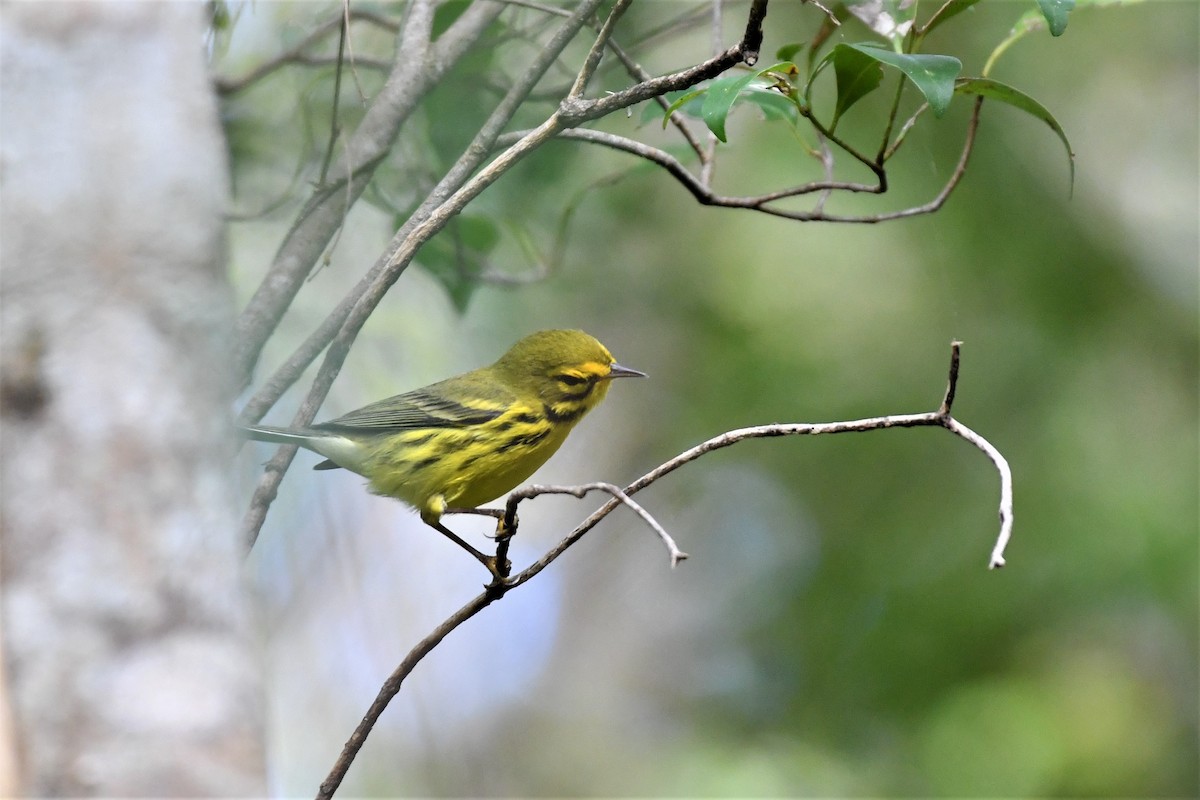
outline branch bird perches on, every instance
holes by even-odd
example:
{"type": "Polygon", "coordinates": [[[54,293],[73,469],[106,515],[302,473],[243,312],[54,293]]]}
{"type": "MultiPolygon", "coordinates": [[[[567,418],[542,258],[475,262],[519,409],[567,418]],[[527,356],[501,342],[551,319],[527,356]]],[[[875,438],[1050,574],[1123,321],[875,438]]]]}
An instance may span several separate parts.
{"type": "Polygon", "coordinates": [[[581,497],[592,491],[605,491],[613,496],[534,563],[513,575],[507,567],[476,596],[424,637],[405,657],[388,678],[346,744],[316,796],[319,800],[332,798],[373,727],[414,667],[449,633],[512,590],[533,579],[621,504],[628,506],[660,536],[669,551],[671,567],[687,557],[663,527],[630,497],[685,465],[709,453],[749,439],[801,435],[817,435],[915,427],[942,427],[980,449],[994,465],[1000,475],[999,534],[990,555],[989,570],[1005,566],[1004,553],[1011,535],[1013,521],[1012,472],[1005,457],[990,442],[951,416],[958,383],[961,341],[952,342],[947,388],[937,410],[919,414],[891,415],[829,423],[789,423],[764,425],[726,431],[672,457],[622,489],[608,483],[593,483],[576,486],[527,486],[509,494],[503,512],[497,511],[496,564],[508,565],[509,545],[518,528],[517,508],[521,502],[546,494],[570,494],[581,497]]]}

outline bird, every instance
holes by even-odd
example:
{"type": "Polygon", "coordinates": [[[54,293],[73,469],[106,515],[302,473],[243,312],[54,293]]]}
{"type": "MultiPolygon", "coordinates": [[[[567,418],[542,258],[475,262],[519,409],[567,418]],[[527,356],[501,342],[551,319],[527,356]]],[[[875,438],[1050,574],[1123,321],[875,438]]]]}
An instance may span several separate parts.
{"type": "Polygon", "coordinates": [[[440,522],[448,511],[470,511],[509,492],[525,480],[557,451],[578,422],[604,399],[614,378],[646,377],[646,373],[618,364],[608,349],[592,336],[580,330],[541,330],[519,340],[493,364],[369,404],[337,418],[300,428],[253,425],[242,427],[242,434],[254,440],[300,446],[326,458],[313,468],[319,470],[343,468],[367,478],[370,492],[399,500],[416,509],[423,521],[468,551],[498,576],[495,560],[477,550],[440,522]]]}

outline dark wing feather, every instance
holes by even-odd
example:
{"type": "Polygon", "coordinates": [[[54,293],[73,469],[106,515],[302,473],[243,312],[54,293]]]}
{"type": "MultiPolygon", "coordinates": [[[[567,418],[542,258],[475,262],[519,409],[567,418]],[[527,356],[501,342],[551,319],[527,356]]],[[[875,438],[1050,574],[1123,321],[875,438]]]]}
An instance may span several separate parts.
{"type": "Polygon", "coordinates": [[[435,391],[440,387],[436,385],[415,390],[371,404],[335,419],[312,426],[316,430],[347,434],[357,433],[374,435],[428,428],[457,428],[483,424],[500,416],[506,409],[507,403],[494,402],[490,397],[486,408],[473,407],[449,398],[444,391],[435,391]]]}

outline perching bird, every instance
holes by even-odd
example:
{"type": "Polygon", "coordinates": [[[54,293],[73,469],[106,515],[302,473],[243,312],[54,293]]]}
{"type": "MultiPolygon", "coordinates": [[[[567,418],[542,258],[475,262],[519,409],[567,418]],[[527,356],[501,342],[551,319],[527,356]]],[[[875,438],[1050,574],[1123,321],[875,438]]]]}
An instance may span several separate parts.
{"type": "Polygon", "coordinates": [[[243,430],[253,440],[302,446],[327,458],[314,469],[346,468],[367,478],[373,493],[397,498],[416,508],[424,521],[458,543],[494,570],[488,558],[441,524],[440,517],[449,509],[472,509],[509,492],[526,479],[556,451],[580,419],[603,400],[614,377],[645,377],[645,373],[619,365],[607,349],[593,337],[579,330],[547,330],[533,333],[518,341],[494,364],[371,404],[337,418],[302,429],[250,425],[243,430]]]}

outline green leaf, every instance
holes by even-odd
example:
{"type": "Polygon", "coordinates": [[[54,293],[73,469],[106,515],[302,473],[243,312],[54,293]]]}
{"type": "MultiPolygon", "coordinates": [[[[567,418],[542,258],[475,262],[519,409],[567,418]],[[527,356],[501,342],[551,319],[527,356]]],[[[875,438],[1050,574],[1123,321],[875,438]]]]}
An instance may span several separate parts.
{"type": "Polygon", "coordinates": [[[838,44],[826,58],[834,67],[837,86],[837,98],[830,129],[834,130],[844,112],[862,98],[878,87],[882,80],[882,68],[878,59],[848,45],[838,44]]]}
{"type": "Polygon", "coordinates": [[[780,72],[793,75],[796,71],[795,65],[790,62],[781,62],[753,72],[729,76],[718,79],[709,84],[701,111],[701,115],[709,129],[721,142],[726,142],[725,122],[731,109],[745,89],[756,79],[769,72],[780,72]]]}
{"type": "Polygon", "coordinates": [[[954,82],[963,67],[957,58],[941,55],[897,53],[873,43],[845,45],[903,72],[924,95],[935,115],[939,117],[945,113],[953,96],[955,87],[954,82]]]}
{"type": "Polygon", "coordinates": [[[708,91],[708,87],[701,87],[685,93],[674,100],[663,113],[662,127],[665,129],[672,114],[676,111],[697,99],[705,95],[708,91]]]}
{"type": "Polygon", "coordinates": [[[737,102],[756,105],[766,118],[770,120],[785,120],[795,124],[799,117],[799,112],[796,103],[773,88],[774,83],[768,84],[759,80],[746,87],[737,102]]]}
{"type": "Polygon", "coordinates": [[[731,76],[714,81],[710,86],[703,103],[701,114],[710,131],[722,142],[726,142],[725,122],[730,111],[739,94],[757,76],[754,72],[746,74],[731,76]]]}
{"type": "Polygon", "coordinates": [[[925,33],[933,30],[951,18],[977,4],[981,0],[952,0],[939,10],[939,12],[926,24],[925,33]]]}
{"type": "Polygon", "coordinates": [[[1066,148],[1069,166],[1069,181],[1073,192],[1074,174],[1075,170],[1074,155],[1069,141],[1062,127],[1051,113],[1036,100],[1011,86],[988,78],[964,78],[957,81],[955,91],[961,94],[976,95],[1001,101],[1021,110],[1046,123],[1060,139],[1066,148]]]}
{"type": "Polygon", "coordinates": [[[1063,34],[1067,25],[1068,13],[1075,8],[1075,0],[1037,0],[1039,7],[1049,26],[1051,34],[1056,37],[1063,34]]]}
{"type": "Polygon", "coordinates": [[[982,71],[982,75],[988,75],[998,58],[1011,46],[1025,36],[1035,31],[1044,29],[1047,25],[1045,17],[1037,9],[1031,9],[1020,16],[1006,38],[1000,42],[989,56],[982,71]]]}
{"type": "Polygon", "coordinates": [[[794,61],[794,56],[807,44],[803,42],[795,42],[784,45],[776,51],[776,58],[780,61],[794,61]]]}

